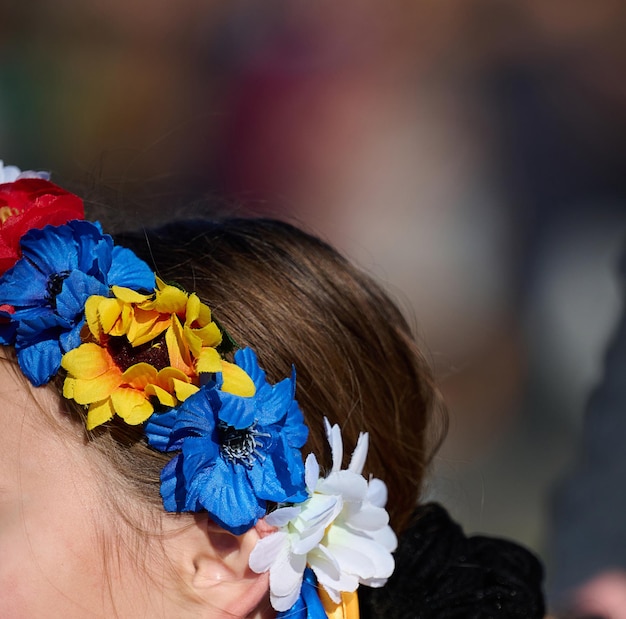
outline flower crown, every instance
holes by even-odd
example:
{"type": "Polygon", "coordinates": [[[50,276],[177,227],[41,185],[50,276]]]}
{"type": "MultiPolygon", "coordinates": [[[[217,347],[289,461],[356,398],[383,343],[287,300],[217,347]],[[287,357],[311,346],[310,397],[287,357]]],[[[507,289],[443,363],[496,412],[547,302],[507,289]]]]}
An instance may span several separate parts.
{"type": "Polygon", "coordinates": [[[234,351],[232,363],[225,358],[236,346],[200,298],[158,278],[130,249],[116,246],[98,223],[85,222],[82,199],[51,183],[45,173],[23,171],[0,163],[0,344],[13,346],[22,372],[34,386],[44,385],[59,374],[64,377],[63,396],[85,407],[87,430],[92,430],[117,416],[129,425],[142,425],[149,446],[173,456],[161,471],[161,492],[164,508],[171,512],[207,512],[215,522],[235,534],[242,534],[263,518],[274,531],[259,541],[250,556],[250,569],[259,573],[269,571],[271,602],[279,617],[318,618],[358,617],[357,585],[382,586],[393,571],[396,538],[388,524],[385,483],[362,476],[368,449],[368,434],[360,435],[348,469],[342,470],[343,448],[340,428],[324,421],[332,455],[332,471],[323,478],[314,454],[303,463],[301,451],[309,434],[295,396],[295,374],[271,386],[250,347],[234,351]]]}

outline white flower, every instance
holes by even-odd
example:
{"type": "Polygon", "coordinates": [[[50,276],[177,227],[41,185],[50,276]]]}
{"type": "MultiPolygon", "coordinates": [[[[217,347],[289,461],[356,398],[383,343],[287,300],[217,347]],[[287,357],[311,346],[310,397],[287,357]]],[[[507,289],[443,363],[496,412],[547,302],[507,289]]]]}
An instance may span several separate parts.
{"type": "Polygon", "coordinates": [[[381,480],[373,478],[368,482],[362,475],[368,449],[368,433],[360,435],[347,470],[341,470],[343,447],[340,429],[338,425],[332,426],[325,420],[327,437],[331,447],[333,465],[330,474],[324,478],[319,478],[319,465],[314,455],[310,454],[306,461],[306,482],[309,498],[298,506],[280,508],[265,518],[265,522],[278,530],[259,541],[251,554],[249,563],[252,570],[259,573],[269,570],[271,604],[278,611],[287,611],[299,598],[304,569],[307,565],[311,567],[319,583],[336,604],[341,600],[341,592],[354,592],[360,584],[376,587],[383,586],[395,567],[392,553],[397,545],[396,536],[388,525],[388,514],[384,507],[387,497],[386,485],[381,480]]]}
{"type": "Polygon", "coordinates": [[[2,160],[0,160],[0,184],[14,182],[21,179],[28,178],[40,178],[48,181],[51,175],[47,172],[26,171],[22,172],[18,167],[10,165],[6,166],[4,165],[2,160]]]}

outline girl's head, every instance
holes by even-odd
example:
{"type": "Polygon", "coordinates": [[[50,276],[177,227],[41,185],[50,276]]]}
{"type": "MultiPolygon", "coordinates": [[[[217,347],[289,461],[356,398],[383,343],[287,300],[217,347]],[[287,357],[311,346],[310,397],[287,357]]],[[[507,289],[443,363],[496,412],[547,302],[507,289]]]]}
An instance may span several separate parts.
{"type": "MultiPolygon", "coordinates": [[[[54,241],[48,232],[32,232],[22,239],[20,262],[0,279],[1,339],[7,346],[0,376],[6,406],[1,413],[9,440],[1,460],[9,481],[0,480],[0,518],[10,524],[0,528],[0,599],[8,600],[5,616],[33,616],[51,604],[68,617],[104,614],[170,616],[224,616],[275,615],[269,600],[268,570],[273,580],[272,605],[293,599],[294,591],[282,592],[279,581],[291,582],[267,557],[287,552],[289,569],[317,568],[317,580],[329,578],[319,558],[333,543],[328,522],[318,531],[326,547],[299,556],[293,546],[277,545],[286,526],[303,527],[305,508],[282,507],[313,500],[312,461],[305,470],[299,453],[314,453],[327,482],[314,499],[333,503],[334,519],[352,519],[369,551],[381,552],[380,565],[393,545],[391,532],[378,520],[385,497],[377,478],[386,482],[391,526],[399,533],[410,519],[434,445],[429,438],[435,398],[431,375],[402,316],[380,287],[322,242],[287,224],[266,219],[178,222],[158,230],[118,235],[116,250],[90,223],[69,223],[54,241]],[[25,590],[16,567],[25,563],[36,572],[25,590]],[[361,431],[369,433],[369,454],[362,474],[360,461],[367,450],[361,431]],[[345,451],[340,473],[339,433],[340,425],[345,451]],[[335,482],[345,489],[343,496],[329,489],[335,482]],[[354,460],[347,457],[359,443],[354,460]],[[217,421],[203,417],[208,409],[217,421]]],[[[326,589],[351,590],[360,582],[380,586],[388,574],[373,565],[371,574],[341,576],[326,589]]],[[[20,181],[0,187],[15,193],[20,181]]]]}

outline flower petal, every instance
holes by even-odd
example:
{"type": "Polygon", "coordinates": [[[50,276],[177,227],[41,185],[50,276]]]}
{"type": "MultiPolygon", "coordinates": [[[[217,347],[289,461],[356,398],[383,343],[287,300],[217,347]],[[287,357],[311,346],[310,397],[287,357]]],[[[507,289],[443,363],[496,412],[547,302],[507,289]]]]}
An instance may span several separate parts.
{"type": "Polygon", "coordinates": [[[105,399],[105,400],[91,404],[88,412],[86,425],[87,430],[91,430],[100,425],[112,419],[115,413],[113,406],[109,398],[105,399]]]}
{"type": "Polygon", "coordinates": [[[115,246],[112,251],[112,256],[110,269],[108,275],[109,283],[117,286],[137,289],[152,290],[156,284],[154,274],[147,264],[141,260],[130,250],[126,248],[115,246]]]}
{"type": "Polygon", "coordinates": [[[242,397],[250,397],[255,396],[256,388],[253,382],[246,372],[242,368],[222,360],[221,369],[223,379],[222,390],[242,397]]]}
{"type": "Polygon", "coordinates": [[[274,564],[281,552],[285,553],[289,545],[289,539],[286,532],[277,531],[259,540],[255,545],[249,557],[249,567],[256,573],[262,573],[268,571],[274,564]]]}
{"type": "Polygon", "coordinates": [[[70,375],[88,380],[93,379],[104,374],[113,367],[113,361],[107,351],[96,344],[92,343],[86,343],[66,353],[63,357],[61,365],[70,375]]]}
{"type": "Polygon", "coordinates": [[[152,405],[142,392],[136,390],[136,389],[120,387],[111,394],[111,401],[116,414],[122,418],[128,425],[137,425],[147,420],[152,414],[154,410],[152,405]]]}

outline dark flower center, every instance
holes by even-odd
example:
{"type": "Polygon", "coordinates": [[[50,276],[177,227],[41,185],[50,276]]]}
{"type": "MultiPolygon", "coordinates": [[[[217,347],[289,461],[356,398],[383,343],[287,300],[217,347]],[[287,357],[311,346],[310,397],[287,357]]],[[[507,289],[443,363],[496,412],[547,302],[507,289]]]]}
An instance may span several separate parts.
{"type": "Polygon", "coordinates": [[[271,440],[271,435],[256,430],[256,421],[250,427],[242,429],[238,429],[222,421],[218,425],[218,438],[222,457],[231,462],[237,464],[242,464],[250,469],[254,465],[255,459],[262,460],[266,457],[258,449],[268,447],[261,439],[266,438],[271,440]]]}
{"type": "Polygon", "coordinates": [[[45,298],[52,308],[56,309],[56,297],[61,293],[64,281],[70,275],[70,271],[65,270],[50,275],[47,281],[45,298]]]}
{"type": "Polygon", "coordinates": [[[125,336],[111,336],[107,342],[107,349],[111,355],[117,367],[124,371],[133,365],[142,362],[148,363],[158,370],[165,368],[169,365],[169,357],[164,333],[159,336],[150,342],[134,347],[129,342],[125,336]]]}

